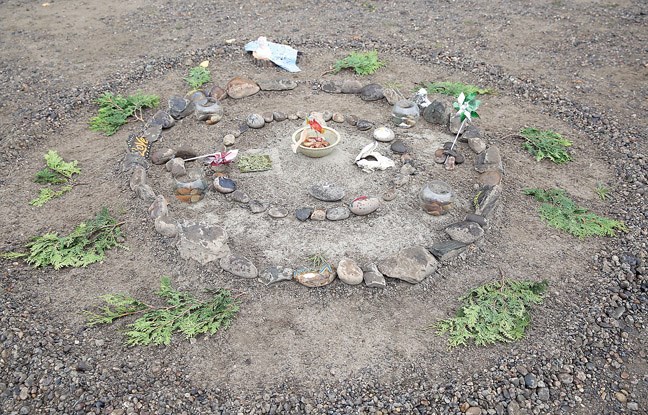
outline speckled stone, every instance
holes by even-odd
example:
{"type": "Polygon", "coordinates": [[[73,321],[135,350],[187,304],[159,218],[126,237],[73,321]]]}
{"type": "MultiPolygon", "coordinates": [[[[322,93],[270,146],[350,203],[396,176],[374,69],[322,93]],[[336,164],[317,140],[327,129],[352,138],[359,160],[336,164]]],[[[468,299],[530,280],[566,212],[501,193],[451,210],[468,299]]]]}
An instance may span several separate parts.
{"type": "Polygon", "coordinates": [[[331,221],[336,221],[343,220],[349,218],[350,214],[350,210],[345,206],[337,207],[330,208],[326,210],[326,218],[331,221]]]}
{"type": "Polygon", "coordinates": [[[263,128],[266,122],[263,116],[259,114],[249,114],[246,119],[246,122],[247,126],[254,129],[258,129],[263,128]]]}
{"type": "Polygon", "coordinates": [[[289,212],[286,208],[282,207],[271,207],[268,211],[268,215],[274,218],[283,218],[287,216],[289,212]]]}

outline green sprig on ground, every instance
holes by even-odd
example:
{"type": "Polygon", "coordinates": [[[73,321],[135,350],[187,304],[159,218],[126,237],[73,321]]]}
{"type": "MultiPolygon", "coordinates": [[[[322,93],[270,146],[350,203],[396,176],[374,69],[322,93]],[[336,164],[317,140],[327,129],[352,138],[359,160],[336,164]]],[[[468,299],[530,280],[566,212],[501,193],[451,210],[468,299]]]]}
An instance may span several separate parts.
{"type": "Polygon", "coordinates": [[[122,125],[126,124],[129,117],[133,116],[143,122],[142,111],[145,108],[153,108],[159,106],[159,97],[155,95],[147,95],[139,92],[133,95],[125,97],[120,95],[115,95],[110,92],[105,92],[96,102],[99,106],[98,115],[90,120],[90,130],[97,131],[103,133],[108,136],[113,135],[122,125]]]}
{"type": "Polygon", "coordinates": [[[207,83],[211,81],[211,74],[208,68],[201,66],[197,66],[190,69],[188,76],[184,79],[191,88],[196,89],[207,83]]]}
{"type": "Polygon", "coordinates": [[[29,204],[37,207],[41,207],[45,204],[52,199],[60,197],[72,189],[72,186],[62,186],[59,191],[55,191],[50,188],[41,188],[40,192],[38,197],[30,201],[29,204]]]}
{"type": "Polygon", "coordinates": [[[127,295],[119,294],[111,294],[102,297],[106,305],[93,312],[86,312],[88,326],[95,326],[101,324],[110,324],[118,319],[133,315],[141,315],[133,323],[128,325],[125,332],[126,342],[129,346],[146,345],[169,345],[174,333],[182,333],[187,340],[200,334],[213,335],[219,330],[228,328],[239,309],[238,303],[232,296],[230,291],[222,289],[215,291],[212,298],[206,301],[201,301],[188,292],[179,291],[173,288],[169,277],[163,277],[157,295],[167,302],[165,306],[150,305],[127,295]]]}
{"type": "Polygon", "coordinates": [[[429,82],[422,85],[430,94],[434,93],[438,93],[454,97],[458,96],[462,93],[466,95],[474,94],[478,95],[491,94],[495,91],[490,89],[481,88],[477,86],[458,82],[429,82]]]}
{"type": "Polygon", "coordinates": [[[361,53],[353,52],[348,56],[341,60],[336,61],[333,69],[333,73],[337,73],[344,69],[353,69],[357,75],[370,75],[376,72],[380,68],[384,66],[383,62],[379,61],[377,51],[370,51],[361,53]]]}
{"type": "Polygon", "coordinates": [[[49,150],[47,154],[44,157],[47,167],[37,172],[35,179],[35,183],[46,184],[60,184],[65,183],[75,174],[80,174],[81,172],[77,166],[78,162],[76,160],[69,162],[65,162],[55,150],[49,150]]]}
{"type": "Polygon", "coordinates": [[[576,203],[566,196],[565,191],[561,189],[551,189],[547,190],[539,189],[525,189],[524,194],[532,196],[539,202],[543,202],[539,210],[541,218],[554,228],[565,231],[581,239],[586,237],[595,236],[615,236],[617,231],[628,231],[623,222],[602,217],[590,212],[585,208],[578,206],[576,203]]]}
{"type": "Polygon", "coordinates": [[[472,290],[461,298],[462,304],[455,317],[440,321],[434,325],[438,334],[447,333],[450,348],[466,344],[472,340],[477,346],[481,346],[501,342],[508,342],[521,339],[524,335],[525,331],[531,320],[529,309],[531,304],[541,304],[548,282],[502,280],[483,285],[472,290]]]}
{"type": "Polygon", "coordinates": [[[121,236],[119,225],[105,207],[95,218],[81,223],[69,235],[61,237],[56,233],[48,233],[34,238],[24,247],[29,251],[25,253],[11,253],[14,257],[23,256],[28,264],[38,267],[52,266],[55,270],[65,267],[83,267],[104,259],[106,251],[118,245],[117,239],[121,236]]]}
{"type": "Polygon", "coordinates": [[[525,128],[520,131],[520,135],[527,141],[522,146],[538,161],[547,158],[557,164],[562,164],[572,160],[571,156],[567,149],[572,145],[571,141],[565,139],[559,134],[550,130],[541,131],[535,128],[525,128]]]}

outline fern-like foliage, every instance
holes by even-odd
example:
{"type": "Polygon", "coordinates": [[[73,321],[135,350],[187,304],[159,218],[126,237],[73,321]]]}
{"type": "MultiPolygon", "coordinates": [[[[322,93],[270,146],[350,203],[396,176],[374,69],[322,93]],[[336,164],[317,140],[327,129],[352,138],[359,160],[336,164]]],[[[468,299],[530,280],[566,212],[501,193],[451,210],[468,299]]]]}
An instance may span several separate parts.
{"type": "Polygon", "coordinates": [[[478,95],[491,94],[495,91],[491,89],[481,88],[477,86],[458,82],[442,82],[429,82],[422,85],[430,94],[434,93],[438,93],[454,97],[459,96],[462,92],[465,96],[472,94],[478,95]]]}
{"type": "Polygon", "coordinates": [[[131,346],[144,345],[169,345],[174,333],[182,333],[187,340],[200,334],[213,335],[219,330],[228,328],[239,309],[239,305],[231,295],[230,291],[222,289],[215,291],[213,297],[206,301],[201,301],[188,292],[179,291],[173,288],[169,277],[163,277],[157,295],[167,302],[165,306],[156,306],[147,304],[127,295],[119,294],[107,295],[102,297],[106,305],[100,308],[95,312],[87,312],[87,325],[92,326],[100,324],[109,324],[120,318],[136,314],[141,315],[133,323],[128,325],[125,333],[126,337],[126,343],[131,346]]]}
{"type": "Polygon", "coordinates": [[[190,69],[188,76],[184,79],[191,88],[196,89],[207,83],[211,81],[211,75],[210,71],[205,67],[201,66],[197,66],[190,69]]]}
{"type": "Polygon", "coordinates": [[[562,164],[572,160],[571,156],[567,149],[572,145],[571,141],[565,139],[559,134],[550,130],[542,131],[535,128],[525,128],[520,131],[520,135],[526,140],[522,147],[526,150],[538,161],[546,158],[557,164],[562,164]]]}
{"type": "Polygon", "coordinates": [[[117,241],[121,234],[119,225],[105,207],[94,219],[85,221],[78,225],[72,233],[62,237],[55,233],[49,233],[33,238],[26,246],[29,252],[26,256],[26,262],[35,267],[51,266],[55,269],[66,267],[84,267],[90,264],[103,260],[105,256],[105,251],[118,245],[117,241]]]}
{"type": "Polygon", "coordinates": [[[79,174],[82,172],[78,167],[78,162],[74,160],[70,162],[65,162],[55,150],[49,150],[47,154],[44,157],[46,163],[46,167],[38,172],[35,177],[34,182],[42,184],[60,184],[65,183],[75,174],[79,174]]]}
{"type": "Polygon", "coordinates": [[[41,207],[50,200],[56,198],[60,197],[72,189],[72,186],[62,186],[59,191],[55,191],[50,188],[44,188],[40,189],[40,192],[38,197],[30,201],[29,204],[37,207],[41,207]]]}
{"type": "Polygon", "coordinates": [[[108,136],[113,135],[122,125],[126,124],[129,117],[134,116],[138,119],[143,121],[141,111],[145,108],[151,108],[159,106],[159,97],[155,95],[147,95],[139,92],[131,96],[126,97],[119,95],[115,95],[110,92],[105,92],[96,102],[99,106],[98,115],[90,120],[90,130],[101,132],[108,136]]]}
{"type": "Polygon", "coordinates": [[[617,231],[628,231],[623,222],[602,217],[590,212],[585,208],[578,206],[574,201],[567,197],[564,190],[560,189],[551,189],[547,190],[539,189],[525,189],[524,194],[532,196],[539,202],[543,202],[539,210],[541,218],[547,222],[550,226],[569,233],[581,239],[586,237],[595,236],[615,236],[617,231]]]}
{"type": "Polygon", "coordinates": [[[447,333],[450,348],[466,344],[472,340],[477,346],[481,346],[501,342],[509,342],[521,339],[531,320],[529,310],[529,306],[533,304],[541,304],[547,286],[547,282],[503,280],[483,285],[472,290],[461,298],[462,304],[455,317],[443,320],[435,324],[438,334],[447,333]]]}
{"type": "Polygon", "coordinates": [[[384,66],[383,62],[379,61],[377,51],[373,51],[365,52],[363,53],[353,52],[348,56],[341,60],[336,61],[333,69],[333,73],[337,73],[344,69],[353,69],[357,75],[370,75],[376,72],[380,68],[384,66]]]}

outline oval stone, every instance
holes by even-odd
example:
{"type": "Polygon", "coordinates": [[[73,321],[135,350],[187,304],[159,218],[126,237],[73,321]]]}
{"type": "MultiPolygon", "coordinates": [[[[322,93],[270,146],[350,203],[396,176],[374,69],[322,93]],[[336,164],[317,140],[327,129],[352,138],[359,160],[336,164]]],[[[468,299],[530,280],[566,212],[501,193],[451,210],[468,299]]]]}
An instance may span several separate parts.
{"type": "Polygon", "coordinates": [[[328,272],[322,273],[315,271],[309,271],[305,272],[296,272],[294,276],[294,280],[303,285],[309,287],[321,287],[330,284],[335,278],[335,273],[330,273],[328,272]]]}
{"type": "Polygon", "coordinates": [[[233,180],[226,177],[218,177],[214,179],[214,188],[219,192],[225,194],[234,192],[236,189],[236,184],[233,180]]]}
{"type": "Polygon", "coordinates": [[[323,183],[321,184],[315,184],[309,188],[309,194],[315,198],[322,201],[329,202],[333,202],[341,200],[345,195],[345,190],[331,183],[323,183]]]}
{"type": "Polygon", "coordinates": [[[362,216],[367,215],[375,211],[379,208],[380,204],[380,199],[373,197],[368,198],[359,198],[355,200],[351,203],[349,208],[351,212],[357,215],[362,216]]]}
{"type": "Polygon", "coordinates": [[[251,128],[258,129],[262,128],[265,124],[266,122],[263,116],[259,114],[250,114],[246,119],[246,124],[251,128]]]}
{"type": "Polygon", "coordinates": [[[335,221],[347,219],[350,215],[350,213],[349,209],[345,206],[340,206],[342,207],[336,207],[330,208],[326,210],[326,218],[331,221],[335,221]]]}
{"type": "Polygon", "coordinates": [[[363,273],[362,269],[358,266],[356,262],[349,258],[344,258],[339,262],[337,270],[338,278],[345,283],[351,285],[357,285],[363,282],[363,273]]]}

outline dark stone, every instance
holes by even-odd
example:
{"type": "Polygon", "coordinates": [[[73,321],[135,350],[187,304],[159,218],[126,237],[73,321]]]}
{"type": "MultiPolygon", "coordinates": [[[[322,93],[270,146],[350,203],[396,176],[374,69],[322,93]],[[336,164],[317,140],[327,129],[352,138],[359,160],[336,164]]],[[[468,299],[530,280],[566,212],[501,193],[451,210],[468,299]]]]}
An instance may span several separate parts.
{"type": "Polygon", "coordinates": [[[321,84],[321,90],[328,93],[332,93],[337,94],[342,93],[342,91],[343,83],[338,81],[333,80],[329,80],[324,82],[321,84]]]}
{"type": "Polygon", "coordinates": [[[423,111],[422,115],[425,120],[430,123],[440,125],[447,125],[449,118],[449,113],[446,105],[443,101],[435,100],[430,103],[423,111]]]}
{"type": "Polygon", "coordinates": [[[431,254],[432,254],[440,261],[447,261],[455,257],[466,250],[466,248],[468,245],[458,241],[452,240],[448,240],[446,241],[436,242],[431,246],[427,248],[431,254]]]}
{"type": "Polygon", "coordinates": [[[274,112],[273,113],[273,117],[275,121],[279,122],[284,121],[287,119],[287,115],[284,112],[276,111],[274,112]]]}
{"type": "Polygon", "coordinates": [[[466,221],[474,222],[478,224],[483,228],[486,229],[488,226],[488,221],[484,216],[470,213],[472,214],[467,214],[465,218],[466,221]]]}
{"type": "Polygon", "coordinates": [[[496,146],[491,146],[484,152],[478,155],[475,161],[475,170],[482,174],[487,171],[498,170],[503,172],[503,166],[501,156],[499,150],[496,146]]]}
{"type": "Polygon", "coordinates": [[[268,285],[278,282],[292,280],[294,271],[293,269],[284,267],[269,267],[264,270],[259,276],[259,280],[265,284],[268,285]]]}
{"type": "Polygon", "coordinates": [[[486,185],[481,187],[478,191],[476,198],[476,205],[475,213],[482,216],[487,217],[492,213],[495,207],[501,193],[501,186],[486,185]]]}
{"type": "Polygon", "coordinates": [[[534,389],[537,388],[537,381],[536,377],[533,373],[529,373],[524,376],[525,386],[528,388],[534,389]]]}
{"type": "Polygon", "coordinates": [[[360,98],[364,101],[376,101],[384,98],[383,89],[381,85],[374,83],[364,86],[360,91],[360,98]]]}
{"type": "Polygon", "coordinates": [[[458,241],[465,244],[469,244],[474,242],[483,236],[484,232],[480,225],[474,222],[467,221],[463,221],[451,225],[446,228],[445,231],[453,240],[458,241]]]}
{"type": "Polygon", "coordinates": [[[360,119],[361,120],[357,120],[356,126],[358,130],[362,131],[366,131],[372,128],[374,125],[371,121],[360,119]]]}
{"type": "Polygon", "coordinates": [[[171,96],[168,101],[169,113],[175,120],[181,119],[191,114],[194,110],[194,103],[182,97],[178,96],[171,96]]]}
{"type": "Polygon", "coordinates": [[[138,154],[133,152],[130,152],[125,154],[123,162],[123,171],[129,171],[133,169],[137,166],[141,166],[148,169],[148,163],[145,158],[138,154]]]}
{"type": "Polygon", "coordinates": [[[358,121],[358,117],[354,115],[346,115],[345,117],[345,121],[349,124],[353,126],[356,126],[358,121]]]}
{"type": "Polygon", "coordinates": [[[295,89],[297,87],[297,83],[291,79],[285,78],[277,78],[279,79],[265,80],[261,81],[257,82],[257,83],[261,90],[266,91],[282,91],[295,89]]]}
{"type": "Polygon", "coordinates": [[[463,164],[465,160],[465,157],[455,149],[451,149],[453,150],[446,150],[442,153],[447,156],[451,156],[455,158],[455,164],[460,165],[458,164],[463,164]]]}
{"type": "Polygon", "coordinates": [[[297,209],[295,213],[296,218],[301,221],[305,221],[309,219],[314,209],[309,207],[305,207],[303,208],[297,209]]]}
{"type": "Polygon", "coordinates": [[[401,154],[406,153],[408,152],[408,148],[405,143],[401,139],[397,139],[392,143],[390,147],[393,152],[401,154]]]}
{"type": "Polygon", "coordinates": [[[175,119],[165,111],[159,109],[155,114],[148,122],[146,125],[151,126],[159,125],[163,129],[167,129],[173,127],[175,124],[175,119]]]}
{"type": "Polygon", "coordinates": [[[197,156],[197,152],[193,149],[189,147],[185,146],[183,146],[176,150],[175,157],[181,158],[184,159],[192,158],[197,156]]]}
{"type": "Polygon", "coordinates": [[[462,141],[467,142],[469,138],[481,138],[481,133],[479,129],[475,126],[471,124],[469,124],[465,129],[461,136],[462,141]]]}
{"type": "Polygon", "coordinates": [[[152,143],[158,141],[161,134],[162,126],[160,125],[151,125],[144,129],[140,135],[140,136],[144,138],[150,143],[152,143]]]}
{"type": "Polygon", "coordinates": [[[264,212],[267,208],[267,204],[258,200],[251,200],[248,205],[252,213],[260,213],[264,212]]]}

